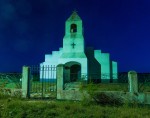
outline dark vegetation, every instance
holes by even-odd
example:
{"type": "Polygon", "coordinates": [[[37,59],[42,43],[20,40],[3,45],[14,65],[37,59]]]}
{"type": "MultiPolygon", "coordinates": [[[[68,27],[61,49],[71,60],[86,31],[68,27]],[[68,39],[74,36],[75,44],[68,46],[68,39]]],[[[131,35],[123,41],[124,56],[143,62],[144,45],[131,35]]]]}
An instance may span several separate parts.
{"type": "Polygon", "coordinates": [[[125,104],[121,106],[103,105],[102,105],[95,103],[86,104],[81,101],[82,102],[76,101],[53,101],[45,100],[47,101],[35,100],[30,100],[14,98],[10,98],[9,96],[1,96],[0,103],[0,117],[3,118],[67,118],[101,118],[132,118],[134,117],[143,118],[143,116],[148,118],[149,116],[150,110],[148,106],[139,106],[136,104],[133,105],[125,104]]]}
{"type": "MultiPolygon", "coordinates": [[[[22,99],[20,95],[21,94],[17,94],[13,97],[9,95],[9,92],[4,94],[4,90],[6,89],[7,90],[9,86],[7,85],[15,85],[9,83],[13,83],[15,82],[4,81],[4,79],[2,80],[0,84],[0,118],[133,118],[137,117],[138,118],[144,118],[142,117],[148,118],[149,116],[150,111],[150,107],[146,105],[140,105],[136,103],[136,102],[132,104],[126,103],[122,103],[122,101],[118,98],[112,95],[108,95],[103,92],[101,93],[95,92],[93,92],[98,90],[105,91],[120,91],[120,90],[124,91],[128,91],[128,85],[125,81],[125,83],[100,84],[93,84],[91,83],[85,86],[85,85],[81,86],[81,91],[86,90],[90,95],[89,99],[83,96],[83,100],[81,101],[68,101],[48,100],[50,99],[44,100],[40,100],[22,99]]],[[[141,84],[141,91],[145,89],[149,91],[150,87],[147,83],[149,82],[141,84]]]]}

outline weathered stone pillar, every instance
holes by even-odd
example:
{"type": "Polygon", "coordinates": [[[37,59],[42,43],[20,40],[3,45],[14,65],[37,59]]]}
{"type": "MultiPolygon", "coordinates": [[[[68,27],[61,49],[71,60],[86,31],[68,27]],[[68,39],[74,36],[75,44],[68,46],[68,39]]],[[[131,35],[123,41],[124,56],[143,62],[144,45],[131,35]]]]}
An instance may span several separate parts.
{"type": "Polygon", "coordinates": [[[138,93],[138,82],[137,75],[136,71],[129,71],[128,74],[128,78],[129,88],[129,92],[133,93],[135,93],[133,94],[138,93]]]}
{"type": "Polygon", "coordinates": [[[57,66],[56,73],[57,87],[57,99],[62,99],[62,97],[64,86],[64,77],[63,79],[64,75],[64,68],[63,64],[61,64],[57,66]]]}
{"type": "Polygon", "coordinates": [[[23,66],[22,73],[22,96],[23,98],[27,98],[30,97],[29,88],[30,84],[29,86],[30,83],[29,82],[29,77],[30,71],[29,67],[25,66],[23,66]]]}

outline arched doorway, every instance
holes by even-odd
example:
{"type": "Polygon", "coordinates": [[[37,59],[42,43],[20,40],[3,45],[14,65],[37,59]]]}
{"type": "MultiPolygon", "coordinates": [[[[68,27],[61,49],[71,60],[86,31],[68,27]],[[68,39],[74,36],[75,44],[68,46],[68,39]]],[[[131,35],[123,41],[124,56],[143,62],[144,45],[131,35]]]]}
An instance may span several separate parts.
{"type": "Polygon", "coordinates": [[[65,74],[64,79],[65,83],[71,82],[75,82],[80,80],[81,78],[81,67],[80,63],[72,61],[71,62],[67,62],[65,65],[64,76],[65,74]]]}
{"type": "Polygon", "coordinates": [[[70,69],[70,81],[73,82],[80,80],[81,76],[81,66],[76,64],[75,64],[71,66],[70,69]]]}

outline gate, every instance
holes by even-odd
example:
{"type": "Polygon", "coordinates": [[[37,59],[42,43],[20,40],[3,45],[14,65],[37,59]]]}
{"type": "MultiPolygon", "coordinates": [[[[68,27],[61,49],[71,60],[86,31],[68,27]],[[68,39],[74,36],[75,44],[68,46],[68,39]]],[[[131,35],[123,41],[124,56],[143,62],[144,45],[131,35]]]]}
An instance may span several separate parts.
{"type": "Polygon", "coordinates": [[[55,66],[51,66],[47,65],[48,66],[43,65],[45,66],[32,66],[30,69],[30,79],[29,83],[30,83],[29,89],[30,93],[30,98],[43,99],[47,99],[45,98],[51,99],[55,99],[56,97],[56,68],[55,66]]]}

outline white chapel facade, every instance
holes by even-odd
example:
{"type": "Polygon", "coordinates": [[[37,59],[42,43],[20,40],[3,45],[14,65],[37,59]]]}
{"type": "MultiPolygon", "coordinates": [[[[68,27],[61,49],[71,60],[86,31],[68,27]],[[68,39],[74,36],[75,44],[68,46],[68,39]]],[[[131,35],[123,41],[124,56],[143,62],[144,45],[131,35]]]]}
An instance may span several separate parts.
{"type": "MultiPolygon", "coordinates": [[[[102,53],[101,50],[95,50],[92,48],[85,47],[85,43],[83,32],[83,26],[81,18],[78,16],[77,12],[73,12],[72,14],[67,20],[65,24],[65,35],[63,39],[63,47],[58,49],[60,50],[58,51],[52,51],[52,54],[46,54],[45,57],[45,61],[40,64],[41,68],[43,66],[55,66],[55,67],[60,64],[64,64],[64,80],[67,82],[72,82],[77,81],[81,79],[87,81],[90,79],[95,80],[99,82],[116,82],[118,78],[118,73],[117,62],[113,61],[111,61],[109,53],[102,53]]],[[[44,78],[45,79],[51,79],[49,75],[45,73],[44,78]]],[[[56,75],[54,75],[52,79],[56,79],[56,75]]]]}

